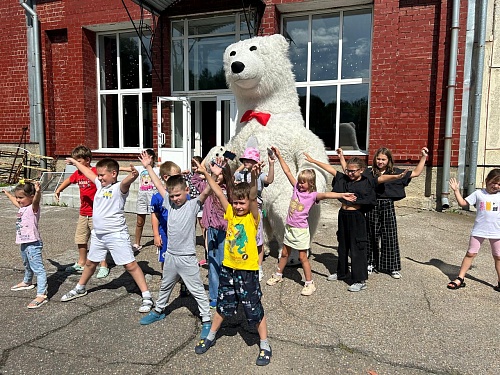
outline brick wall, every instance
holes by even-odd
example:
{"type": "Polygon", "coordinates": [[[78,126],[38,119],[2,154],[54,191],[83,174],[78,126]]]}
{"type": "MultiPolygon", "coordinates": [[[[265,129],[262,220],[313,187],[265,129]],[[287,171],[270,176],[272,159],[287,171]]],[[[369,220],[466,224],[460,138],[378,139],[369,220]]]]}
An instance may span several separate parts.
{"type": "MultiPolygon", "coordinates": [[[[427,145],[431,151],[429,164],[438,165],[442,164],[442,155],[447,91],[449,44],[452,1],[386,0],[374,0],[374,24],[373,33],[370,130],[370,150],[372,151],[383,145],[394,150],[395,158],[400,161],[417,160],[420,148],[427,145]]],[[[464,48],[459,49],[456,86],[456,101],[453,125],[453,143],[452,164],[457,164],[463,73],[464,48]]],[[[464,46],[465,24],[467,3],[462,1],[459,46],[464,46]]]]}

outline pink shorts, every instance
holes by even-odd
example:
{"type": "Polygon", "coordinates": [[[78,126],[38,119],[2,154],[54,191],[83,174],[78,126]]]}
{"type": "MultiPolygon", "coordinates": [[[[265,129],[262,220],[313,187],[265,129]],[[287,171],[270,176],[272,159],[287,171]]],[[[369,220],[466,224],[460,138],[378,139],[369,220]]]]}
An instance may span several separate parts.
{"type": "MultiPolygon", "coordinates": [[[[474,236],[470,237],[468,253],[475,254],[477,254],[481,245],[486,238],[474,236]]],[[[500,257],[500,239],[489,239],[492,253],[493,256],[500,257]]]]}

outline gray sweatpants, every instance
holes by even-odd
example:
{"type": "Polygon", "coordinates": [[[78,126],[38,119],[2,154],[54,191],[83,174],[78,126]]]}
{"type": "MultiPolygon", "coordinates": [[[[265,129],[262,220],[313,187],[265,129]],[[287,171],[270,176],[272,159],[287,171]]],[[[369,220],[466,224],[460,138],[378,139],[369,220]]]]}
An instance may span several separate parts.
{"type": "Polygon", "coordinates": [[[156,309],[163,310],[167,305],[173,289],[179,278],[182,278],[188,290],[197,302],[202,322],[210,321],[210,311],[208,298],[203,284],[200,275],[198,262],[196,256],[178,256],[166,253],[165,258],[161,285],[158,298],[156,302],[156,309]]]}

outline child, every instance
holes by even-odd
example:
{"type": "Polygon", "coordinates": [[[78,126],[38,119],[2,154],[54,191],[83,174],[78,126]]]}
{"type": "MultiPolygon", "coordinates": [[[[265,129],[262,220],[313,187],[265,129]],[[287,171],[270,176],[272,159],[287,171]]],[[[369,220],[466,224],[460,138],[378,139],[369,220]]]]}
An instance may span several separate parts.
{"type": "Polygon", "coordinates": [[[67,158],[68,163],[74,165],[88,178],[95,183],[97,190],[94,201],[93,229],[91,236],[91,243],[85,267],[78,283],[75,288],[62,296],[61,301],[65,302],[87,295],[86,284],[95,271],[97,264],[105,259],[108,249],[116,265],[123,265],[131,275],[141,291],[143,301],[138,312],[145,313],[150,311],[153,305],[151,294],[148,289],[144,275],[134,257],[124,213],[125,200],[128,196],[130,186],[138,176],[137,170],[131,165],[130,174],[118,183],[117,179],[119,172],[119,164],[114,159],[106,158],[99,161],[96,165],[97,175],[91,170],[73,158],[67,158]]]}
{"type": "Polygon", "coordinates": [[[40,185],[37,181],[35,184],[28,182],[18,184],[14,190],[14,196],[6,190],[3,191],[9,199],[19,210],[17,214],[16,227],[16,244],[21,244],[21,254],[25,271],[23,281],[12,287],[12,291],[28,290],[34,288],[33,280],[33,276],[37,275],[37,297],[26,306],[30,309],[36,309],[48,302],[47,289],[47,278],[45,269],[43,264],[42,253],[43,244],[38,229],[38,224],[40,217],[40,206],[41,194],[40,185]]]}
{"type": "MultiPolygon", "coordinates": [[[[200,176],[197,172],[197,164],[195,163],[195,159],[200,165],[202,162],[202,158],[199,156],[193,156],[191,163],[191,171],[184,171],[183,173],[188,184],[190,190],[189,194],[191,199],[197,197],[203,189],[198,189],[196,185],[193,184],[192,180],[193,176],[200,176]]],[[[205,254],[205,258],[198,262],[200,266],[205,265],[207,262],[208,257],[207,248],[208,248],[207,241],[206,233],[207,229],[203,225],[202,221],[203,213],[203,206],[197,216],[197,221],[202,231],[202,235],[204,243],[205,254]]]]}
{"type": "MultiPolygon", "coordinates": [[[[133,245],[134,251],[139,252],[142,248],[141,244],[141,239],[146,218],[151,212],[151,199],[155,192],[155,187],[151,180],[151,178],[145,169],[141,166],[136,168],[139,173],[139,187],[136,204],[136,210],[137,218],[135,232],[135,242],[133,245]]],[[[146,149],[145,152],[151,156],[151,165],[156,175],[159,175],[159,168],[155,167],[155,160],[156,156],[154,151],[151,149],[146,149]]]]}
{"type": "MultiPolygon", "coordinates": [[[[420,176],[425,164],[428,152],[428,148],[424,147],[421,150],[421,157],[417,166],[411,173],[407,173],[404,178],[388,183],[378,184],[376,188],[377,202],[375,206],[366,213],[366,217],[368,228],[368,274],[379,271],[388,272],[392,278],[397,279],[401,278],[401,262],[397,231],[396,212],[395,214],[394,201],[402,200],[405,196],[405,187],[410,183],[411,179],[420,176]]],[[[383,175],[392,175],[401,173],[403,169],[395,168],[391,150],[381,146],[376,152],[373,159],[372,167],[363,171],[366,176],[370,175],[375,177],[383,175]]],[[[345,167],[345,158],[344,160],[342,149],[337,149],[342,167],[345,167]]]]}
{"type": "Polygon", "coordinates": [[[472,264],[473,260],[477,255],[480,247],[485,239],[489,239],[498,279],[497,284],[494,288],[496,291],[500,291],[500,188],[500,169],[492,169],[488,174],[485,180],[486,189],[477,190],[464,199],[460,194],[458,181],[454,178],[450,178],[449,184],[455,195],[457,202],[462,208],[466,208],[470,205],[474,205],[477,210],[475,222],[470,235],[469,248],[462,262],[459,273],[455,280],[448,282],[447,289],[458,289],[466,286],[464,279],[472,264]]]}
{"type": "MultiPolygon", "coordinates": [[[[81,273],[87,260],[88,242],[91,233],[92,227],[93,203],[95,194],[97,190],[96,185],[77,169],[72,175],[64,180],[54,193],[56,201],[59,202],[61,192],[72,184],[78,184],[80,195],[80,210],[75,235],[75,243],[78,248],[79,257],[77,262],[71,266],[67,267],[65,271],[71,273],[81,273]]],[[[71,157],[75,159],[86,167],[91,169],[94,173],[97,173],[96,169],[90,165],[92,156],[91,150],[87,147],[83,145],[79,145],[74,148],[71,153],[71,157]]],[[[106,260],[102,260],[96,278],[106,278],[109,274],[109,269],[106,260]]]]}
{"type": "Polygon", "coordinates": [[[364,161],[357,157],[349,159],[346,164],[345,174],[337,171],[334,167],[329,164],[315,160],[305,153],[306,160],[322,168],[334,176],[332,184],[334,192],[350,192],[356,194],[356,202],[350,202],[343,198],[339,199],[342,204],[338,217],[338,259],[337,272],[327,277],[330,281],[346,279],[349,271],[348,260],[349,252],[351,259],[351,277],[353,281],[348,290],[352,292],[358,292],[367,288],[366,281],[368,277],[367,266],[367,234],[366,221],[364,212],[376,203],[376,197],[375,188],[377,184],[396,180],[404,177],[407,171],[397,175],[385,175],[377,177],[368,177],[362,174],[367,166],[364,161]]]}
{"type": "Polygon", "coordinates": [[[199,165],[199,171],[204,174],[209,184],[225,211],[225,218],[228,222],[224,251],[224,259],[219,278],[219,286],[216,312],[208,336],[200,340],[195,349],[196,354],[203,354],[216,343],[216,334],[222,324],[224,317],[236,314],[240,302],[242,303],[249,325],[256,325],[260,339],[260,350],[255,364],[260,366],[269,365],[272,353],[267,337],[267,325],[263,307],[261,301],[262,294],[258,278],[259,278],[258,253],[256,239],[260,217],[257,200],[258,180],[261,173],[260,164],[256,163],[251,168],[251,183],[243,182],[235,186],[232,195],[232,203],[231,205],[220,187],[207,171],[203,165],[199,165]]]}
{"type": "MultiPolygon", "coordinates": [[[[162,195],[158,192],[156,192],[151,199],[151,220],[154,239],[154,244],[157,248],[158,256],[158,260],[160,263],[161,270],[163,270],[164,263],[168,240],[167,234],[168,210],[163,205],[164,200],[162,195]]],[[[181,174],[181,170],[179,166],[173,162],[167,161],[162,163],[159,169],[161,178],[165,182],[172,176],[181,174]]],[[[186,297],[190,295],[186,288],[186,287],[181,278],[180,281],[180,297],[186,297]]]]}
{"type": "Polygon", "coordinates": [[[171,176],[166,182],[166,189],[154,172],[151,165],[151,156],[143,151],[139,157],[142,164],[150,174],[152,180],[159,192],[164,198],[163,207],[168,210],[167,236],[168,240],[163,270],[162,280],[156,307],[146,316],[140,320],[140,325],[147,325],[165,318],[164,310],[167,304],[175,284],[181,277],[189,291],[197,302],[202,322],[201,338],[205,337],[208,333],[210,325],[210,312],[208,299],[200,275],[196,254],[196,235],[195,231],[196,223],[196,216],[209,193],[208,189],[204,191],[196,198],[188,200],[189,188],[186,181],[182,175],[171,176]]]}
{"type": "Polygon", "coordinates": [[[331,192],[323,193],[316,192],[316,176],[314,170],[310,169],[302,170],[298,175],[297,179],[293,176],[289,168],[276,147],[271,148],[277,157],[283,171],[294,188],[288,211],[285,229],[282,252],[279,260],[277,272],[267,281],[267,285],[274,285],[283,281],[283,272],[292,249],[299,250],[299,258],[304,272],[305,284],[300,295],[309,296],[316,292],[316,287],[312,279],[311,268],[307,255],[307,251],[310,247],[310,236],[307,219],[309,215],[309,211],[313,205],[324,199],[338,199],[343,198],[348,201],[352,202],[356,200],[356,196],[351,193],[335,193],[331,192]]]}
{"type": "MultiPolygon", "coordinates": [[[[224,218],[225,211],[217,197],[212,194],[208,196],[204,204],[204,214],[202,218],[202,226],[207,229],[207,246],[209,269],[208,278],[209,276],[209,290],[210,308],[215,309],[217,304],[217,298],[219,282],[219,275],[224,257],[224,241],[226,237],[227,222],[224,218]]],[[[213,177],[221,188],[226,197],[230,197],[233,186],[233,178],[230,167],[227,163],[221,168],[215,165],[212,167],[213,177]]],[[[201,178],[200,174],[195,174],[192,178],[192,183],[199,191],[203,191],[208,184],[206,180],[201,178]]],[[[193,158],[193,163],[204,164],[193,158]]],[[[220,165],[224,163],[217,162],[220,165]]]]}
{"type": "MultiPolygon", "coordinates": [[[[261,219],[259,221],[259,226],[257,236],[257,241],[259,260],[259,281],[262,281],[264,276],[262,268],[262,264],[264,256],[263,247],[264,238],[262,218],[265,217],[265,212],[262,211],[263,204],[262,193],[264,187],[266,187],[274,181],[274,169],[275,157],[268,154],[269,170],[267,174],[261,173],[258,177],[258,191],[257,200],[261,219]]],[[[250,182],[250,172],[254,165],[258,164],[262,167],[264,166],[260,161],[260,153],[255,147],[247,147],[245,150],[243,155],[240,159],[244,169],[235,171],[235,183],[246,182],[250,182]]]]}

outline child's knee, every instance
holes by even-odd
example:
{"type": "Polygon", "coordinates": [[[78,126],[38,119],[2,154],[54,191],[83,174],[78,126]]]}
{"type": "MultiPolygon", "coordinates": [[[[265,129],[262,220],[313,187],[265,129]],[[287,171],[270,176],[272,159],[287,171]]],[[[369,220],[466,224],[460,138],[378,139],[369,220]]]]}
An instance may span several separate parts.
{"type": "Polygon", "coordinates": [[[100,262],[94,262],[88,259],[87,259],[85,263],[85,267],[94,268],[96,268],[98,263],[100,262]]]}
{"type": "Polygon", "coordinates": [[[142,228],[145,224],[145,215],[139,215],[138,213],[137,217],[136,226],[142,228]]]}
{"type": "Polygon", "coordinates": [[[466,254],[466,257],[470,258],[474,258],[476,257],[478,253],[473,253],[468,251],[466,254]]]}
{"type": "Polygon", "coordinates": [[[125,265],[124,266],[125,269],[129,272],[133,272],[139,267],[136,261],[134,261],[125,265]]]}

